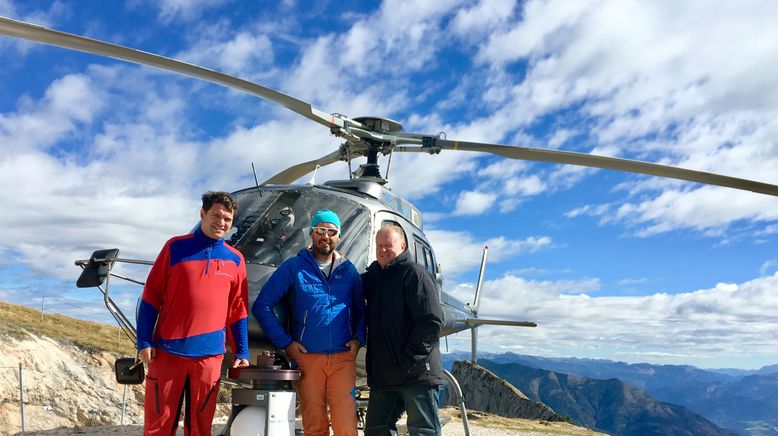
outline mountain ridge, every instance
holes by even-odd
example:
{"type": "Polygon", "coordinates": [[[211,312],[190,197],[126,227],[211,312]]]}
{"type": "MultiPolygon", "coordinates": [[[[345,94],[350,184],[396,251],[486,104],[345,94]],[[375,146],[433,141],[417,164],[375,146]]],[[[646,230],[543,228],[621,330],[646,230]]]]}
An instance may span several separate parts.
{"type": "Polygon", "coordinates": [[[719,427],[712,422],[682,406],[662,402],[653,398],[636,388],[615,378],[601,380],[527,367],[516,363],[501,364],[481,359],[480,364],[502,377],[524,393],[528,398],[546,404],[559,414],[569,416],[575,424],[616,435],[689,435],[732,436],[737,433],[719,427]]]}
{"type": "MultiPolygon", "coordinates": [[[[601,359],[563,358],[548,358],[507,353],[481,353],[482,358],[500,363],[518,363],[526,366],[580,376],[604,379],[614,377],[641,389],[659,401],[681,405],[722,427],[735,430],[744,435],[763,436],[778,436],[778,388],[776,384],[778,365],[767,365],[757,370],[738,370],[728,373],[726,369],[709,370],[696,368],[690,365],[673,365],[631,364],[601,359]]],[[[470,353],[458,352],[443,354],[444,364],[459,358],[470,358],[470,353]]]]}

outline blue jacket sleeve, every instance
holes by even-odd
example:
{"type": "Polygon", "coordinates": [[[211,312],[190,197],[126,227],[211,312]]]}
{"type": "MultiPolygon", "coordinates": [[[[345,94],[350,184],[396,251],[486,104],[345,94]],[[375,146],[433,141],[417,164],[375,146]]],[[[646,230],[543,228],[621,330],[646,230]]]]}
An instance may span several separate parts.
{"type": "Polygon", "coordinates": [[[292,337],[288,334],[275,315],[273,309],[283,297],[287,294],[290,287],[293,283],[291,269],[288,261],[283,263],[270,277],[261,290],[252,307],[252,312],[258,321],[267,337],[279,348],[283,349],[290,345],[293,341],[292,337]]]}
{"type": "Polygon", "coordinates": [[[137,348],[139,351],[147,348],[155,346],[152,338],[158,315],[158,311],[150,304],[142,299],[140,302],[137,319],[137,348]]]}
{"type": "Polygon", "coordinates": [[[248,282],[244,257],[240,256],[240,263],[235,280],[231,287],[229,299],[229,306],[227,320],[229,327],[234,356],[239,359],[249,359],[250,355],[248,344],[248,282]]]}
{"type": "Polygon", "coordinates": [[[234,353],[236,358],[241,359],[249,359],[250,355],[248,345],[248,341],[247,324],[248,318],[243,318],[230,325],[230,330],[234,341],[235,347],[234,353]]]}
{"type": "Polygon", "coordinates": [[[136,331],[137,339],[137,348],[139,351],[147,348],[156,346],[153,336],[158,316],[162,306],[167,288],[168,279],[170,267],[170,240],[163,247],[157,257],[149,273],[141,298],[138,310],[136,331]]]}
{"type": "Polygon", "coordinates": [[[352,318],[352,329],[355,333],[355,336],[362,346],[366,346],[366,307],[364,294],[360,276],[355,267],[352,267],[352,286],[353,290],[352,295],[352,311],[354,315],[352,318]]]}

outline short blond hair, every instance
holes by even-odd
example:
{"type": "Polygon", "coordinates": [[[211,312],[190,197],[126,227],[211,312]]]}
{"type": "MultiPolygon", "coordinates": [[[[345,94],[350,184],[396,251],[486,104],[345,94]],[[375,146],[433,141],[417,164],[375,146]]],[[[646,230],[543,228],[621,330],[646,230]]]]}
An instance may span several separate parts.
{"type": "Polygon", "coordinates": [[[384,230],[388,230],[393,232],[397,234],[401,237],[402,241],[407,243],[406,235],[404,229],[399,224],[392,222],[384,222],[379,230],[379,231],[384,230]]]}

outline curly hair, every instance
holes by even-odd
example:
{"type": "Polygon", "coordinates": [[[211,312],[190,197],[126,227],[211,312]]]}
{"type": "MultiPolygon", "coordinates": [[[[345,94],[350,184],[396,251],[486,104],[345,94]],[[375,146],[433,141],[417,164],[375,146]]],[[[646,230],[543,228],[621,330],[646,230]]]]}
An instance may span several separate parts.
{"type": "Polygon", "coordinates": [[[202,208],[207,212],[215,204],[219,204],[230,211],[236,213],[238,209],[238,204],[235,198],[227,192],[219,191],[208,191],[202,195],[202,208]]]}

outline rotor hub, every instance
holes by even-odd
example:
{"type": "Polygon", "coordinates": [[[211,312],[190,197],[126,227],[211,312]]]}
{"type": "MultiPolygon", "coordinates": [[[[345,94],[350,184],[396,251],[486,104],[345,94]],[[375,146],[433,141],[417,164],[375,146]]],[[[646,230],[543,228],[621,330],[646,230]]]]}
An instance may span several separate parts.
{"type": "Polygon", "coordinates": [[[362,117],[354,118],[354,120],[362,124],[372,131],[380,133],[395,133],[403,131],[403,126],[399,122],[385,118],[366,116],[368,117],[362,117]]]}

